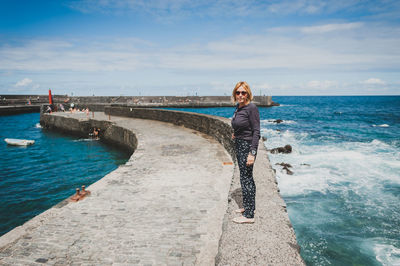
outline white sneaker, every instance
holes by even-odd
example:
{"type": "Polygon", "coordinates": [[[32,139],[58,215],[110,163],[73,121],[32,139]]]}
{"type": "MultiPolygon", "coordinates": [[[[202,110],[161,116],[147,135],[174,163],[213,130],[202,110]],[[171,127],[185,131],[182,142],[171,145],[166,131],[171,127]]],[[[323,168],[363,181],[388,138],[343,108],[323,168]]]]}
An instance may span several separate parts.
{"type": "Polygon", "coordinates": [[[236,208],[235,213],[242,213],[246,210],[243,208],[239,209],[237,209],[236,208]]]}
{"type": "MultiPolygon", "coordinates": [[[[245,209],[243,208],[239,209],[237,209],[233,212],[238,213],[244,213],[245,209]]],[[[254,210],[254,213],[256,213],[256,210],[254,210]]]]}
{"type": "Polygon", "coordinates": [[[255,221],[255,219],[253,218],[249,218],[242,216],[238,217],[237,217],[233,219],[233,222],[240,224],[247,223],[254,223],[255,221]]]}

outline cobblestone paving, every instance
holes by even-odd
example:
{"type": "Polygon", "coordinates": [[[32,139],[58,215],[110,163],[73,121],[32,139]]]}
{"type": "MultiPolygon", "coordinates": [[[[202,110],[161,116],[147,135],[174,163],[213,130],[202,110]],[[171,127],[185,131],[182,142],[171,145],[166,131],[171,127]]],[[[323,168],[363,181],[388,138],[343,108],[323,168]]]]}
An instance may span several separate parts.
{"type": "MultiPolygon", "coordinates": [[[[165,123],[128,118],[112,117],[112,121],[135,132],[139,141],[139,146],[128,162],[86,189],[92,190],[92,195],[76,203],[70,203],[62,207],[56,206],[36,217],[22,226],[0,238],[0,265],[136,265],[214,265],[224,217],[227,206],[227,200],[234,166],[222,164],[232,160],[219,143],[207,136],[195,131],[165,123]]],[[[97,112],[94,119],[109,119],[97,112]]]]}

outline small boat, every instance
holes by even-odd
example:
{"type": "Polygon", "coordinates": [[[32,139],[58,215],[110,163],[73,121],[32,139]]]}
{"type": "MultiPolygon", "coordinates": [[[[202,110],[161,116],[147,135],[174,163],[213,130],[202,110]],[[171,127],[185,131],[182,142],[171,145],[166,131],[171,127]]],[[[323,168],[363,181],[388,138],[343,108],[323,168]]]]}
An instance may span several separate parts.
{"type": "Polygon", "coordinates": [[[36,142],[33,140],[19,139],[15,139],[7,138],[3,140],[9,145],[20,146],[26,146],[34,144],[36,142]]]}

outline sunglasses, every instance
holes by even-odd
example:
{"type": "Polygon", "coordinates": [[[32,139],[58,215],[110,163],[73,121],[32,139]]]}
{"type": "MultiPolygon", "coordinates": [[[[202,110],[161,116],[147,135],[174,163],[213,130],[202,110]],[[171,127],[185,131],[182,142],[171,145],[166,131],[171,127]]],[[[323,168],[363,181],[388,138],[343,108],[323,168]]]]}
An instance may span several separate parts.
{"type": "Polygon", "coordinates": [[[244,96],[248,94],[247,93],[246,91],[236,91],[236,95],[240,95],[240,94],[244,96]]]}

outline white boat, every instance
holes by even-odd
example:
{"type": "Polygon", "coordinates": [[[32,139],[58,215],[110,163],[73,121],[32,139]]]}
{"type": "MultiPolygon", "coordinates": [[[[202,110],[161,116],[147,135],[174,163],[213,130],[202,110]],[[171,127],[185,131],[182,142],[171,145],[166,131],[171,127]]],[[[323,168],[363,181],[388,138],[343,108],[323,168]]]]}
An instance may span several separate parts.
{"type": "Polygon", "coordinates": [[[20,146],[26,146],[34,144],[36,142],[33,140],[19,139],[15,139],[7,138],[3,140],[9,145],[20,146]]]}

